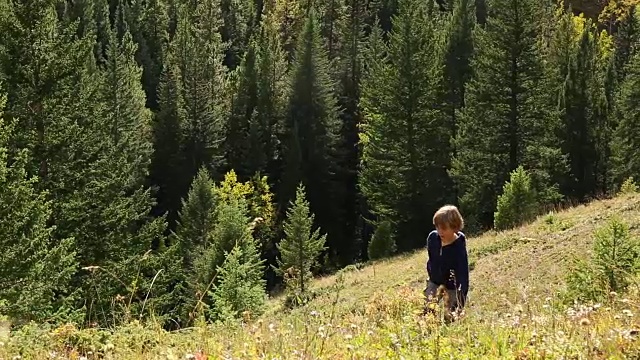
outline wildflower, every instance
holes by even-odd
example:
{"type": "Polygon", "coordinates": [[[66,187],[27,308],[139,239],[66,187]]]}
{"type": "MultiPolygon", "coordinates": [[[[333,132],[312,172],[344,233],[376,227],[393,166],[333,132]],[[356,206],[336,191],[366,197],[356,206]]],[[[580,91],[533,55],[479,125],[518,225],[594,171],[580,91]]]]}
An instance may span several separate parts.
{"type": "Polygon", "coordinates": [[[275,330],[275,325],[272,323],[270,323],[268,327],[269,327],[269,331],[274,332],[275,330]]]}
{"type": "Polygon", "coordinates": [[[628,309],[625,309],[621,312],[628,317],[633,317],[633,313],[628,309]]]}
{"type": "Polygon", "coordinates": [[[316,310],[314,310],[310,312],[310,315],[315,317],[316,316],[320,315],[319,314],[316,310]]]}

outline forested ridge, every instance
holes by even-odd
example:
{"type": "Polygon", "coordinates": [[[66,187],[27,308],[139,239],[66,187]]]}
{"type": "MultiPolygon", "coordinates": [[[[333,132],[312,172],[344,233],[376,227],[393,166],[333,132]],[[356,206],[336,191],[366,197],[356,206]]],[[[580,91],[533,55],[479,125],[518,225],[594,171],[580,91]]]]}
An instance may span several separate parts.
{"type": "Polygon", "coordinates": [[[404,0],[0,0],[0,315],[8,315],[15,324],[30,321],[70,321],[107,325],[151,315],[158,316],[167,327],[187,326],[203,316],[210,320],[241,316],[244,311],[260,312],[266,293],[284,282],[300,297],[310,276],[373,258],[424,247],[434,210],[448,202],[461,207],[469,233],[517,225],[550,206],[584,201],[618,191],[622,183],[640,177],[640,158],[635,154],[640,142],[640,89],[639,16],[632,1],[610,1],[596,18],[576,14],[568,4],[530,0],[463,0],[442,1],[404,0]]]}

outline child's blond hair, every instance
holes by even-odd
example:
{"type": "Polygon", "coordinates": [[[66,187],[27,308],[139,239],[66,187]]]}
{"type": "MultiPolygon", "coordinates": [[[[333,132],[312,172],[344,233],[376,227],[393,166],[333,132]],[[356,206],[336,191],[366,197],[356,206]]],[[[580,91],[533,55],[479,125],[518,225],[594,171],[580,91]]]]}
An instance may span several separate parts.
{"type": "Polygon", "coordinates": [[[457,232],[462,230],[464,226],[464,221],[460,212],[456,206],[452,205],[445,205],[440,208],[436,212],[433,217],[433,224],[437,227],[445,227],[453,230],[457,232]]]}

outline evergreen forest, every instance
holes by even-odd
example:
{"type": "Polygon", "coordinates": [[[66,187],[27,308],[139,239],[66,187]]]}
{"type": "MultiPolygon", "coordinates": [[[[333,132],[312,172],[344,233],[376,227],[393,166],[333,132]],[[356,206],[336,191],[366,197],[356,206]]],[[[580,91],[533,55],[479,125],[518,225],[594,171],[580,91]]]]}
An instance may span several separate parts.
{"type": "Polygon", "coordinates": [[[0,0],[0,313],[16,324],[73,321],[90,326],[115,324],[152,316],[171,329],[261,312],[268,296],[287,290],[292,307],[308,298],[308,284],[314,276],[332,273],[344,267],[423,248],[432,226],[432,214],[444,204],[458,205],[465,219],[465,234],[517,226],[546,210],[609,196],[640,175],[640,13],[632,0],[610,0],[595,13],[583,14],[571,2],[525,0],[0,0]]]}

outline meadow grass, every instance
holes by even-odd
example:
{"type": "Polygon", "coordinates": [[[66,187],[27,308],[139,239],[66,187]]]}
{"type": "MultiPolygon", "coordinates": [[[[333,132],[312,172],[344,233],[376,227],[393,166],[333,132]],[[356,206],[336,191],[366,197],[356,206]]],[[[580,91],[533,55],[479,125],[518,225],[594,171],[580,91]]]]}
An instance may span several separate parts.
{"type": "Polygon", "coordinates": [[[266,314],[254,319],[247,316],[242,322],[221,324],[200,324],[188,329],[170,332],[163,330],[151,321],[143,323],[135,322],[113,329],[78,329],[72,325],[50,328],[40,325],[29,326],[0,338],[0,359],[89,359],[441,359],[640,359],[640,289],[636,283],[626,294],[613,294],[599,303],[566,305],[560,297],[572,257],[583,258],[590,256],[593,230],[604,225],[612,215],[618,215],[630,226],[632,236],[640,236],[640,195],[625,195],[543,215],[531,223],[510,231],[486,233],[469,239],[469,255],[473,266],[468,306],[463,317],[450,324],[443,321],[442,314],[423,316],[426,254],[421,251],[375,262],[362,267],[351,267],[336,274],[317,279],[311,289],[318,295],[302,307],[287,309],[283,295],[270,299],[266,314]]]}

